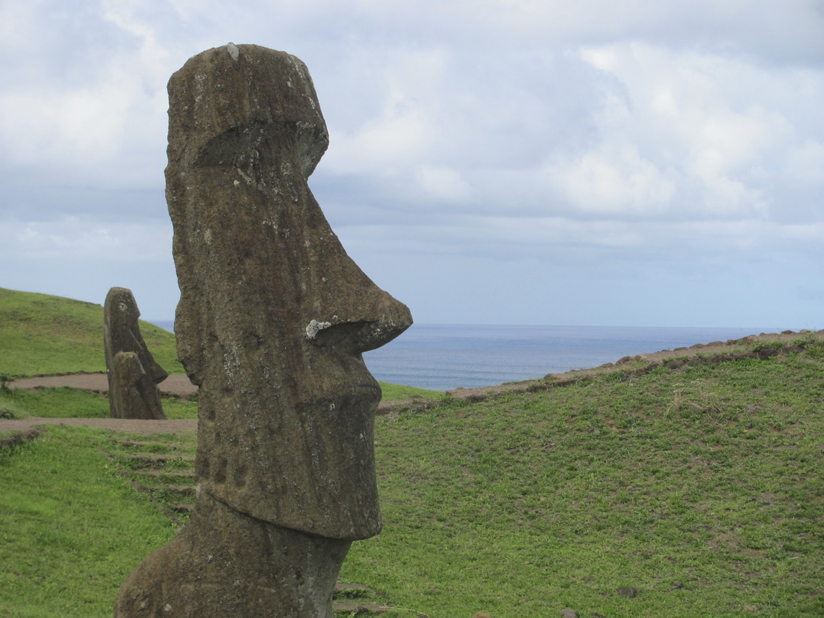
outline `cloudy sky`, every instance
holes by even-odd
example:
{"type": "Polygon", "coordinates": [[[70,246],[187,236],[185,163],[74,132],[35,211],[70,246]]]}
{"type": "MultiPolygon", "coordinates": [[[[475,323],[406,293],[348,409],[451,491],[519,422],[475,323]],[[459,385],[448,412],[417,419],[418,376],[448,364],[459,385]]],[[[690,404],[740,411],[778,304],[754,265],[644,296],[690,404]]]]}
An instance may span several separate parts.
{"type": "Polygon", "coordinates": [[[309,65],[330,132],[331,145],[309,183],[348,252],[379,285],[409,305],[418,323],[700,326],[824,328],[824,0],[403,0],[238,0],[0,0],[0,287],[49,293],[102,303],[111,285],[131,287],[145,319],[172,319],[178,296],[164,188],[168,77],[194,53],[230,42],[253,43],[293,53],[309,65]]]}

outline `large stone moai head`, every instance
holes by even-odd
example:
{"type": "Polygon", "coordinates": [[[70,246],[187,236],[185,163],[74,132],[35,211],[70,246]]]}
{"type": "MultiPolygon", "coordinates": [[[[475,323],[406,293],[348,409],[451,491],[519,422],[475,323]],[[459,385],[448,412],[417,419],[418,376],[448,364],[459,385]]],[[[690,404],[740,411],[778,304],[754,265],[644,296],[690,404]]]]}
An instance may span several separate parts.
{"type": "Polygon", "coordinates": [[[110,412],[112,418],[149,419],[165,419],[157,384],[169,375],[153,358],[141,335],[138,320],[140,314],[132,292],[127,288],[112,287],[108,293],[104,305],[104,344],[109,390],[110,412]]]}
{"type": "Polygon", "coordinates": [[[169,81],[170,111],[166,199],[174,226],[174,254],[181,294],[176,317],[178,355],[199,391],[197,474],[201,489],[236,511],[285,528],[336,539],[362,539],[380,531],[373,448],[373,423],[381,391],[360,356],[394,338],[413,323],[408,308],[377,287],[346,254],[306,183],[328,145],[328,133],[307,67],[295,56],[252,45],[229,45],[193,56],[169,81]]]}

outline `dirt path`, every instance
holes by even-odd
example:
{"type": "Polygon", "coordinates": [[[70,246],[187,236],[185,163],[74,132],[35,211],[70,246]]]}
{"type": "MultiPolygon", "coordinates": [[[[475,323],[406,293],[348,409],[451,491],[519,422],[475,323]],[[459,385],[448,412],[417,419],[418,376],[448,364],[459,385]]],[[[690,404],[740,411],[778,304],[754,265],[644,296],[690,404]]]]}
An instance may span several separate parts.
{"type": "Polygon", "coordinates": [[[166,433],[177,434],[196,430],[198,421],[194,419],[176,420],[148,420],[97,418],[49,418],[29,417],[24,419],[0,420],[0,434],[7,432],[22,432],[39,426],[50,425],[80,426],[129,432],[147,435],[166,433]]]}
{"type": "MultiPolygon", "coordinates": [[[[193,419],[181,420],[149,420],[98,418],[51,418],[29,417],[24,419],[0,420],[0,434],[8,432],[23,432],[42,425],[55,425],[82,426],[137,433],[144,435],[167,433],[178,434],[196,429],[197,421],[193,419]]],[[[26,378],[15,380],[8,383],[11,388],[26,389],[71,387],[105,394],[109,391],[106,373],[92,373],[26,378]]],[[[163,394],[186,397],[196,393],[198,388],[191,383],[186,375],[171,375],[158,386],[163,394]]]]}
{"type": "MultiPolygon", "coordinates": [[[[51,388],[68,387],[92,391],[104,394],[108,392],[108,381],[105,373],[89,373],[85,374],[76,374],[57,376],[46,376],[18,379],[7,383],[12,388],[28,389],[41,388],[51,388]]],[[[198,389],[185,374],[174,374],[169,376],[158,385],[162,393],[175,396],[186,397],[196,393],[198,389]]]]}

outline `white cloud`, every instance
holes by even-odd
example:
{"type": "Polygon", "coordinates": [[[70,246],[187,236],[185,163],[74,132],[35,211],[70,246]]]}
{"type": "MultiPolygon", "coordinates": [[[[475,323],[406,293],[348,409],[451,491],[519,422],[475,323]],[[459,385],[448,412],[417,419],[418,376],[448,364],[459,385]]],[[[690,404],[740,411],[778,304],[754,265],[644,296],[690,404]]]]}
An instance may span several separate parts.
{"type": "Polygon", "coordinates": [[[675,223],[664,221],[633,222],[612,220],[584,220],[558,216],[513,218],[504,216],[476,216],[449,222],[411,224],[407,223],[349,226],[340,235],[347,249],[359,254],[392,255],[403,254],[440,256],[449,255],[482,255],[493,258],[535,258],[551,264],[570,250],[597,251],[599,256],[610,255],[614,259],[631,262],[637,258],[639,250],[650,261],[664,263],[669,261],[694,262],[696,266],[741,253],[751,259],[756,255],[761,259],[771,259],[781,254],[814,256],[824,240],[824,224],[777,224],[756,219],[729,221],[709,219],[675,223]]]}
{"type": "Polygon", "coordinates": [[[31,38],[39,31],[37,22],[40,18],[38,8],[34,2],[4,2],[0,7],[0,39],[6,49],[19,49],[31,43],[31,38]]]}
{"type": "MultiPolygon", "coordinates": [[[[817,127],[807,125],[817,114],[812,103],[800,113],[789,105],[782,94],[808,82],[809,74],[759,68],[738,59],[697,52],[673,52],[664,48],[631,42],[581,50],[582,58],[610,76],[614,80],[604,82],[610,93],[609,102],[600,116],[600,130],[605,139],[622,139],[641,146],[649,159],[678,170],[680,178],[678,208],[683,215],[685,208],[699,216],[713,213],[724,216],[758,213],[765,214],[777,198],[769,193],[782,180],[776,161],[790,156],[804,132],[817,127]],[[699,199],[695,199],[694,187],[700,188],[699,199]]],[[[818,85],[824,84],[824,73],[818,73],[818,85]]]]}
{"type": "Polygon", "coordinates": [[[675,194],[677,174],[671,171],[669,175],[657,168],[654,164],[640,156],[636,148],[629,144],[622,147],[605,146],[598,151],[591,151],[575,160],[566,161],[549,169],[548,175],[552,183],[562,190],[577,208],[586,213],[597,213],[605,215],[636,213],[654,214],[663,212],[672,207],[671,201],[675,194]]]}
{"type": "Polygon", "coordinates": [[[806,141],[790,148],[786,162],[786,174],[792,181],[806,185],[817,187],[824,187],[824,142],[806,141]]]}
{"type": "Polygon", "coordinates": [[[400,166],[407,167],[420,160],[432,146],[433,138],[430,126],[421,110],[413,105],[398,105],[396,101],[402,97],[391,97],[387,104],[388,110],[382,117],[368,121],[354,133],[330,132],[330,141],[333,145],[324,160],[325,171],[341,174],[369,174],[379,176],[396,172],[400,166]]]}
{"type": "MultiPolygon", "coordinates": [[[[350,127],[330,129],[330,149],[324,161],[325,170],[337,174],[365,173],[379,176],[395,174],[426,160],[444,138],[439,131],[440,118],[438,96],[445,71],[445,55],[437,50],[401,49],[387,56],[368,59],[371,63],[369,75],[352,75],[354,79],[372,79],[375,74],[380,75],[377,106],[372,102],[373,116],[352,117],[350,127]]],[[[358,56],[356,61],[360,64],[366,60],[358,56]]],[[[321,101],[322,107],[328,107],[327,102],[321,101]]],[[[349,86],[358,88],[359,84],[349,86]]]]}
{"type": "Polygon", "coordinates": [[[110,262],[170,261],[172,232],[170,223],[105,223],[80,217],[64,216],[55,220],[44,222],[33,222],[5,219],[0,227],[0,256],[6,259],[37,260],[86,260],[91,259],[110,262]]]}
{"type": "Polygon", "coordinates": [[[449,203],[465,201],[470,195],[470,189],[468,185],[456,170],[443,167],[422,167],[417,172],[417,178],[424,190],[436,199],[443,202],[449,203]]]}
{"type": "Polygon", "coordinates": [[[679,254],[685,267],[739,251],[764,256],[776,249],[808,256],[820,241],[824,180],[824,14],[818,4],[807,0],[652,1],[468,0],[405,2],[398,0],[248,2],[243,5],[207,0],[79,0],[70,7],[56,0],[5,0],[0,7],[0,174],[6,190],[6,222],[0,233],[5,260],[112,255],[126,242],[125,256],[168,258],[168,225],[161,201],[166,140],[166,81],[193,53],[228,42],[254,43],[291,52],[308,62],[331,133],[331,147],[312,180],[326,212],[356,251],[406,251],[409,255],[474,256],[515,260],[519,255],[571,267],[584,254],[646,264],[679,254]],[[147,253],[133,239],[145,236],[147,253]]]}
{"type": "Polygon", "coordinates": [[[0,106],[5,112],[0,119],[0,134],[8,148],[6,155],[13,163],[33,165],[46,160],[71,165],[79,163],[89,167],[111,157],[119,148],[124,136],[129,110],[136,92],[135,86],[122,76],[112,76],[111,81],[93,88],[84,88],[68,92],[15,93],[0,95],[0,106]]]}
{"type": "MultiPolygon", "coordinates": [[[[788,209],[808,210],[804,202],[783,203],[776,190],[791,181],[783,163],[811,134],[824,136],[813,96],[806,105],[785,94],[803,86],[805,94],[817,94],[824,85],[824,73],[807,70],[787,71],[753,65],[745,59],[699,50],[673,50],[663,46],[631,41],[567,49],[562,54],[511,54],[509,64],[474,63],[456,47],[408,51],[375,59],[371,74],[381,76],[382,89],[369,91],[381,102],[344,132],[333,129],[330,153],[317,172],[321,175],[372,178],[388,212],[398,204],[418,204],[424,214],[469,204],[477,212],[517,216],[535,213],[617,217],[672,216],[682,220],[707,217],[771,217],[776,207],[786,216],[788,209]]],[[[815,176],[814,156],[804,168],[815,176]]]]}
{"type": "Polygon", "coordinates": [[[618,67],[619,63],[618,50],[614,47],[600,47],[596,48],[590,47],[583,47],[580,51],[581,58],[596,68],[602,71],[609,72],[614,72],[618,67]]]}
{"type": "Polygon", "coordinates": [[[9,79],[0,81],[0,164],[21,177],[34,178],[45,184],[66,183],[106,188],[162,186],[167,99],[165,85],[172,70],[179,66],[181,53],[173,38],[161,43],[164,27],[151,22],[156,15],[137,14],[147,4],[109,0],[85,0],[68,10],[62,4],[48,1],[39,4],[36,25],[15,0],[3,9],[12,14],[12,28],[30,32],[24,41],[0,43],[0,54],[9,60],[9,79]]]}

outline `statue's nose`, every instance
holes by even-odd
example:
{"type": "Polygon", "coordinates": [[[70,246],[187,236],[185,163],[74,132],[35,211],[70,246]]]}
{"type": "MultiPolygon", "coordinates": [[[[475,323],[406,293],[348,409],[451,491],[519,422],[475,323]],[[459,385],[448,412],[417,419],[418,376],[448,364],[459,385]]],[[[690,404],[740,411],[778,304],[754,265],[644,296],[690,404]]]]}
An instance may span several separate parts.
{"type": "Polygon", "coordinates": [[[375,286],[377,293],[373,303],[358,308],[359,317],[340,316],[336,314],[328,318],[319,320],[315,319],[310,320],[305,329],[307,338],[320,347],[340,347],[354,353],[361,353],[381,347],[405,331],[413,322],[411,313],[407,306],[375,286]]]}

